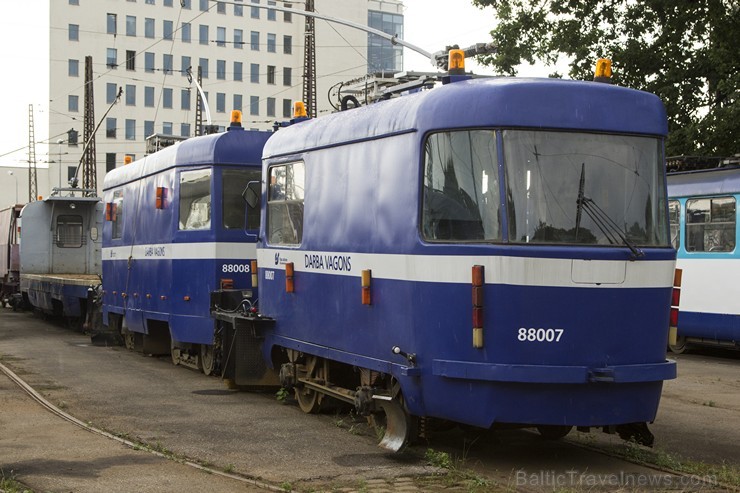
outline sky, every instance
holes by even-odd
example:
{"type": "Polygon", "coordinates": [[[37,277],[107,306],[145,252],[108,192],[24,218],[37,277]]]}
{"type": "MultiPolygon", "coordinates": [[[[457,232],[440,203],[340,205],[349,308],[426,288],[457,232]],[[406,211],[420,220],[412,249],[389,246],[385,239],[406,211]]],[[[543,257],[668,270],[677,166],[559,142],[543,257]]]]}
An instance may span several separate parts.
{"type": "MultiPolygon", "coordinates": [[[[0,122],[0,166],[26,166],[27,157],[29,104],[33,104],[36,142],[47,142],[48,114],[48,18],[40,22],[33,16],[48,12],[48,0],[24,0],[14,3],[11,13],[7,7],[0,18],[0,62],[5,66],[13,67],[12,73],[17,75],[10,77],[0,74],[0,96],[3,118],[0,122]],[[20,147],[22,151],[11,153],[20,147]]],[[[471,0],[404,0],[405,7],[404,18],[405,40],[432,53],[454,44],[466,47],[478,42],[490,42],[490,31],[496,22],[491,9],[480,9],[473,6],[471,0]]],[[[431,62],[423,56],[405,48],[404,53],[404,68],[408,71],[435,71],[431,62]]],[[[46,146],[36,145],[37,163],[43,167],[43,161],[48,159],[46,146]]],[[[530,68],[522,71],[523,75],[546,76],[551,70],[530,68]]],[[[475,63],[468,62],[465,68],[479,74],[491,74],[490,69],[478,67],[475,63]]]]}

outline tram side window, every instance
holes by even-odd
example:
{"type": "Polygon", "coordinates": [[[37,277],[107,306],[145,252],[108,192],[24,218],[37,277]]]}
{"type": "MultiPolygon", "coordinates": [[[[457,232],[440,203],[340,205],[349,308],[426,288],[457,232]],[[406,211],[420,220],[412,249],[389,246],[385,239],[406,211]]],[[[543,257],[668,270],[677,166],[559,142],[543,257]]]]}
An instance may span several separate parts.
{"type": "Polygon", "coordinates": [[[267,234],[270,244],[297,245],[301,243],[302,239],[304,204],[305,166],[303,162],[296,162],[283,165],[273,166],[269,170],[268,208],[267,212],[268,216],[267,234]]]}
{"type": "Polygon", "coordinates": [[[209,229],[211,225],[211,169],[203,169],[205,170],[183,171],[180,176],[179,205],[179,230],[198,230],[209,229]]]}
{"type": "Polygon", "coordinates": [[[425,146],[424,181],[422,219],[422,235],[425,240],[434,241],[494,241],[502,239],[502,230],[500,222],[500,199],[495,131],[456,131],[433,134],[429,137],[425,146]]]}
{"type": "MultiPolygon", "coordinates": [[[[237,169],[224,169],[222,173],[222,187],[223,227],[226,229],[243,229],[245,224],[246,203],[242,196],[244,190],[250,182],[261,182],[261,170],[257,169],[253,170],[237,169]]],[[[258,213],[249,214],[247,228],[251,230],[260,228],[260,218],[258,213]]]]}
{"type": "Polygon", "coordinates": [[[124,213],[123,202],[123,192],[119,190],[114,192],[112,207],[113,213],[111,220],[112,224],[112,233],[111,235],[112,239],[118,239],[122,238],[124,213]]]}
{"type": "Polygon", "coordinates": [[[55,242],[58,247],[65,248],[75,248],[80,247],[84,244],[83,225],[83,220],[81,216],[77,215],[59,215],[57,219],[55,242]]]}
{"type": "Polygon", "coordinates": [[[707,198],[688,200],[686,204],[686,247],[689,252],[729,252],[735,250],[736,224],[736,202],[734,197],[724,197],[720,198],[707,198]]]}
{"type": "Polygon", "coordinates": [[[668,203],[669,213],[669,217],[671,241],[673,248],[677,250],[680,248],[680,212],[681,206],[679,201],[675,200],[670,200],[668,203]]]}

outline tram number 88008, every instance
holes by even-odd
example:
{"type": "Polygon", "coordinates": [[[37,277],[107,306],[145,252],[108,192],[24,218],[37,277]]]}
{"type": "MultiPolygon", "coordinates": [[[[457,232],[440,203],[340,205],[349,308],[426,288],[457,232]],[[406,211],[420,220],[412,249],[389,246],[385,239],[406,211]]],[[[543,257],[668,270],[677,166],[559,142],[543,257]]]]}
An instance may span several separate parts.
{"type": "Polygon", "coordinates": [[[250,264],[223,264],[222,269],[222,273],[250,273],[250,264]]]}
{"type": "Polygon", "coordinates": [[[564,332],[564,329],[542,328],[525,328],[523,327],[518,329],[518,334],[517,339],[522,342],[559,342],[564,332]]]}

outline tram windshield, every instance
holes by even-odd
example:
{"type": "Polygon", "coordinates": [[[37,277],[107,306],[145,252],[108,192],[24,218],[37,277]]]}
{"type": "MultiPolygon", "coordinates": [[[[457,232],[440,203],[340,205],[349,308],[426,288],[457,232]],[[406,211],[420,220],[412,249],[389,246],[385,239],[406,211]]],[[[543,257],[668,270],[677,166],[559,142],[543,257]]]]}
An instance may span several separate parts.
{"type": "Polygon", "coordinates": [[[543,244],[623,245],[639,255],[639,246],[669,246],[668,226],[664,210],[666,203],[661,144],[657,138],[631,136],[523,130],[505,130],[500,133],[504,161],[503,172],[498,171],[497,132],[492,129],[434,133],[426,141],[422,219],[422,234],[427,241],[507,241],[511,243],[543,244]],[[508,228],[504,226],[503,216],[507,218],[508,228]]]}

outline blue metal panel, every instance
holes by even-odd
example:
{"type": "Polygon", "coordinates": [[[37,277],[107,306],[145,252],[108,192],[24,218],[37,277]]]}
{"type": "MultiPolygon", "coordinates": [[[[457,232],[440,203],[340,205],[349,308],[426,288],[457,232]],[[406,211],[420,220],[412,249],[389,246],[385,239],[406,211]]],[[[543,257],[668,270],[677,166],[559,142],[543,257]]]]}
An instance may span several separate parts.
{"type": "Polygon", "coordinates": [[[706,339],[709,341],[728,341],[740,343],[740,315],[680,311],[679,316],[679,335],[706,339]]]}

